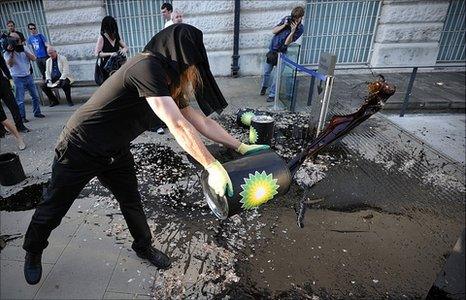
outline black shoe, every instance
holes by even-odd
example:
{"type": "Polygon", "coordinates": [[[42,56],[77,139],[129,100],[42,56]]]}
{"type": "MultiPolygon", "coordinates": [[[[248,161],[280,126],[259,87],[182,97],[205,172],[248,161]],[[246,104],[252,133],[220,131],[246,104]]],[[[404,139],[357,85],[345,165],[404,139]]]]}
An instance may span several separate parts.
{"type": "Polygon", "coordinates": [[[30,131],[26,126],[22,125],[22,126],[17,127],[18,131],[24,133],[30,132],[30,131]]]}
{"type": "Polygon", "coordinates": [[[46,117],[42,114],[41,113],[34,115],[36,118],[44,118],[46,117]]]}
{"type": "Polygon", "coordinates": [[[59,104],[58,100],[57,102],[51,102],[49,106],[49,107],[53,107],[59,104]]]}
{"type": "Polygon", "coordinates": [[[25,257],[24,270],[24,275],[26,280],[30,285],[34,285],[38,283],[40,281],[42,274],[41,258],[41,254],[37,254],[29,252],[27,252],[25,257]]]}
{"type": "Polygon", "coordinates": [[[23,123],[27,123],[30,121],[28,119],[24,118],[22,118],[23,123]]]}
{"type": "Polygon", "coordinates": [[[149,260],[153,265],[160,269],[166,269],[171,266],[170,258],[165,254],[152,246],[142,251],[140,250],[133,249],[136,253],[138,257],[149,260]]]}
{"type": "Polygon", "coordinates": [[[266,89],[266,87],[262,87],[261,92],[260,90],[260,95],[265,95],[267,87],[266,89]]]}
{"type": "Polygon", "coordinates": [[[268,97],[267,100],[267,102],[274,102],[275,98],[274,100],[274,97],[268,97]]]}
{"type": "Polygon", "coordinates": [[[72,107],[73,105],[74,107],[74,103],[71,101],[69,101],[68,104],[68,106],[72,107]]]}

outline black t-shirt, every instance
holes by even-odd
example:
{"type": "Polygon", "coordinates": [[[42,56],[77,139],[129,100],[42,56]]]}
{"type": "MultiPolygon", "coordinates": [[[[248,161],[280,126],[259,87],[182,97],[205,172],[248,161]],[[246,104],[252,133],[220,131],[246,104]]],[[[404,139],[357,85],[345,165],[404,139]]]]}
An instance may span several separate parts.
{"type": "Polygon", "coordinates": [[[68,121],[61,135],[60,141],[68,141],[92,154],[102,156],[110,156],[128,148],[131,141],[142,133],[161,122],[149,106],[146,97],[163,96],[170,96],[170,91],[167,82],[167,74],[159,60],[152,55],[144,54],[139,54],[129,60],[101,86],[84,105],[75,112],[68,121]]]}

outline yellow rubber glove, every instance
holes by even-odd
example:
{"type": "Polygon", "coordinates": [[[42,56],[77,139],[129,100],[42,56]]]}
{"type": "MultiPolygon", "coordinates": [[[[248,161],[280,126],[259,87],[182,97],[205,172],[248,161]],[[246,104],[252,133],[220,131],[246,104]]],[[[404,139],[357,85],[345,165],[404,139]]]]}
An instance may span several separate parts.
{"type": "Polygon", "coordinates": [[[271,147],[268,145],[249,145],[242,143],[241,143],[239,147],[235,150],[239,153],[243,155],[247,155],[250,154],[263,150],[269,149],[271,147]]]}
{"type": "Polygon", "coordinates": [[[209,174],[208,179],[208,183],[211,188],[222,198],[225,194],[226,189],[228,196],[233,197],[233,188],[231,180],[228,174],[220,162],[217,159],[216,161],[207,166],[206,169],[209,174]]]}

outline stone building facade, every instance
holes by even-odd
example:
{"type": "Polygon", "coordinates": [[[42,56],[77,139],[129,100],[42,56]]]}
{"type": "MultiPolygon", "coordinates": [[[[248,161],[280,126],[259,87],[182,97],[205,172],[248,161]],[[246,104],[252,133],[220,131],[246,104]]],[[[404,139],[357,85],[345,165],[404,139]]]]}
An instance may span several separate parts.
{"type": "MultiPolygon", "coordinates": [[[[435,65],[439,51],[439,43],[450,1],[446,0],[429,1],[425,0],[381,0],[368,63],[374,67],[392,66],[435,65]]],[[[73,72],[79,80],[93,80],[95,57],[93,52],[99,33],[101,20],[106,14],[105,0],[42,0],[50,40],[60,52],[68,57],[73,72]]],[[[234,0],[207,1],[201,0],[188,1],[180,0],[172,0],[173,6],[184,13],[184,22],[200,28],[204,33],[205,42],[214,75],[230,76],[233,50],[234,0]]],[[[306,6],[309,1],[265,1],[241,0],[240,21],[239,54],[239,75],[260,75],[269,43],[272,37],[271,29],[284,16],[290,13],[291,8],[298,5],[306,6]]]]}

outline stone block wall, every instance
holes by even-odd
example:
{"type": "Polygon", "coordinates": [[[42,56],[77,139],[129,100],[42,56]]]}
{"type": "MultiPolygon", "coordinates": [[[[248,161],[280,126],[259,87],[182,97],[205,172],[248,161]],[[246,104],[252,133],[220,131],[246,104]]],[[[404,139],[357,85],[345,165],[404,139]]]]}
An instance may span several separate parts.
{"type": "MultiPolygon", "coordinates": [[[[184,22],[200,28],[204,33],[204,39],[213,73],[217,75],[225,76],[230,75],[233,51],[234,7],[234,1],[195,1],[173,0],[173,7],[182,11],[184,22]]],[[[305,6],[305,1],[260,1],[242,0],[240,15],[239,59],[240,75],[260,75],[269,43],[273,35],[271,31],[281,18],[289,14],[292,8],[298,5],[305,6]]]]}
{"type": "Polygon", "coordinates": [[[430,66],[435,65],[439,49],[439,43],[449,4],[448,0],[429,1],[415,0],[398,0],[396,1],[383,1],[372,53],[371,61],[371,65],[376,67],[393,66],[430,66]]]}
{"type": "Polygon", "coordinates": [[[66,56],[70,63],[70,69],[76,79],[81,80],[94,80],[94,66],[95,62],[94,49],[100,30],[100,25],[101,21],[106,14],[103,1],[99,0],[87,0],[81,1],[77,0],[73,1],[69,0],[65,1],[59,0],[43,0],[46,20],[48,25],[49,37],[51,44],[55,46],[58,52],[66,56]]]}
{"type": "MultiPolygon", "coordinates": [[[[383,0],[371,57],[370,65],[379,67],[388,66],[434,65],[438,54],[440,37],[449,4],[449,0],[383,0]]],[[[56,46],[59,52],[67,56],[72,71],[78,80],[93,80],[95,57],[93,52],[100,29],[100,22],[106,14],[103,0],[43,0],[46,18],[49,28],[49,38],[52,44],[56,46]]],[[[241,0],[240,22],[239,57],[240,75],[261,75],[268,46],[273,35],[271,30],[283,16],[288,15],[293,7],[300,5],[305,7],[306,0],[273,1],[253,0],[241,0]]],[[[184,22],[202,29],[213,73],[222,76],[230,76],[233,50],[234,0],[211,1],[203,0],[173,0],[173,7],[184,12],[184,22]]]]}

